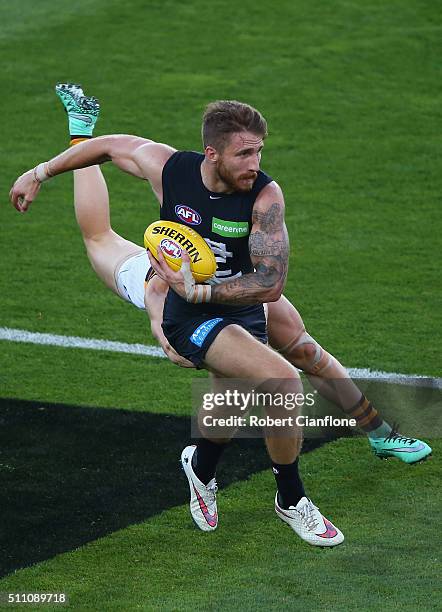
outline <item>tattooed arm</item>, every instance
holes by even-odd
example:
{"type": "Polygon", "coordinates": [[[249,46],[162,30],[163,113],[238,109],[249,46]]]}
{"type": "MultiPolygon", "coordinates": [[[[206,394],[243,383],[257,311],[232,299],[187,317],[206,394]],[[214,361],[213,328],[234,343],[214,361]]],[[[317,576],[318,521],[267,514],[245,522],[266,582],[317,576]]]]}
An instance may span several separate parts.
{"type": "Polygon", "coordinates": [[[179,295],[191,303],[207,302],[236,305],[249,305],[277,301],[281,295],[285,284],[288,266],[289,241],[284,219],[284,201],[282,191],[276,183],[272,182],[263,189],[255,202],[252,214],[252,226],[249,241],[249,252],[255,271],[224,283],[212,286],[196,284],[190,269],[190,260],[185,251],[182,256],[182,268],[176,272],[169,267],[160,249],[157,249],[157,260],[148,253],[153,270],[179,295]]]}
{"type": "Polygon", "coordinates": [[[255,203],[252,215],[252,226],[249,241],[250,256],[255,269],[254,273],[249,273],[231,281],[212,286],[211,291],[211,302],[244,305],[277,301],[281,295],[286,281],[288,265],[289,241],[284,219],[284,200],[282,191],[276,183],[272,182],[263,189],[255,203]]]}

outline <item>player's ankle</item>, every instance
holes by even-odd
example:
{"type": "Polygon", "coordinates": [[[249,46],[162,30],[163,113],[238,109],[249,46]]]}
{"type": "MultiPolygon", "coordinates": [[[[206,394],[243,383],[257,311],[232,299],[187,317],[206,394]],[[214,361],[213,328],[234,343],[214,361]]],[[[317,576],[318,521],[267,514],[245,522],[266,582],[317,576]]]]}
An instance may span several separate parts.
{"type": "Polygon", "coordinates": [[[69,145],[72,146],[91,139],[92,137],[93,136],[85,135],[70,135],[70,141],[69,145]]]}
{"type": "Polygon", "coordinates": [[[385,438],[391,433],[392,429],[390,425],[384,421],[383,421],[381,425],[375,429],[374,429],[370,431],[366,432],[368,437],[374,439],[381,438],[385,438]]]}
{"type": "Polygon", "coordinates": [[[197,444],[197,448],[192,459],[192,467],[197,477],[202,483],[207,485],[215,476],[216,468],[218,462],[227,444],[219,444],[205,438],[201,438],[197,444]]]}
{"type": "Polygon", "coordinates": [[[298,458],[291,464],[278,464],[272,461],[272,470],[275,478],[278,491],[278,498],[281,504],[281,507],[287,509],[291,506],[296,506],[302,497],[305,497],[305,492],[299,472],[298,463],[298,458]]]}

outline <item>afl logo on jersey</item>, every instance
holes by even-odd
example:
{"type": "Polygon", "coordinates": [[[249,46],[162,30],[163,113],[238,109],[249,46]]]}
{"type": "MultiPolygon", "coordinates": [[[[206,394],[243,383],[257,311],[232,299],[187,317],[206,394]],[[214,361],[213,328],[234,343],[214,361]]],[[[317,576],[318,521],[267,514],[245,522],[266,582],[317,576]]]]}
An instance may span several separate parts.
{"type": "Polygon", "coordinates": [[[182,249],[177,243],[172,240],[165,238],[160,243],[160,249],[168,256],[172,258],[176,258],[177,259],[181,257],[182,253],[182,249]]]}
{"type": "Polygon", "coordinates": [[[175,206],[175,213],[180,220],[190,225],[199,225],[202,219],[198,212],[197,212],[188,206],[181,204],[175,206]]]}

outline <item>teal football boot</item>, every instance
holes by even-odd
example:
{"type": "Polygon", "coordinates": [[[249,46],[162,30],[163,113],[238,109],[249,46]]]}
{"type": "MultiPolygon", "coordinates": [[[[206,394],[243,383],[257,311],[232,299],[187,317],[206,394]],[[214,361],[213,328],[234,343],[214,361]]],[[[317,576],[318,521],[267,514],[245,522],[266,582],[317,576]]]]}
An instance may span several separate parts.
{"type": "Polygon", "coordinates": [[[69,132],[71,136],[80,136],[91,137],[100,112],[100,105],[98,100],[93,97],[86,97],[80,85],[67,83],[58,83],[55,88],[56,94],[60,99],[68,115],[69,123],[69,132]]]}
{"type": "Polygon", "coordinates": [[[421,461],[431,454],[432,450],[430,446],[421,440],[407,437],[400,434],[393,429],[390,434],[384,438],[368,438],[370,445],[376,456],[382,458],[395,457],[409,464],[415,463],[421,461]]]}

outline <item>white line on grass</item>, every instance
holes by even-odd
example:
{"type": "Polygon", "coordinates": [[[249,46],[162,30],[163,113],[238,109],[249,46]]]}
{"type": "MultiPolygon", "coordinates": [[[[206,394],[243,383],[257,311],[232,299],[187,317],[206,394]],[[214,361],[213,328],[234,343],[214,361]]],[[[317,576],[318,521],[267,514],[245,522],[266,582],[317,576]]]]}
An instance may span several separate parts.
{"type": "Polygon", "coordinates": [[[0,327],[0,340],[7,340],[13,342],[17,342],[66,347],[67,348],[76,348],[96,350],[137,354],[164,358],[165,354],[160,347],[138,344],[130,344],[121,342],[71,336],[56,335],[52,334],[31,332],[24,330],[4,327],[0,327]]]}
{"type": "MultiPolygon", "coordinates": [[[[44,333],[31,332],[24,330],[4,327],[0,327],[0,340],[54,346],[126,353],[155,357],[166,358],[161,348],[152,345],[134,344],[112,341],[72,336],[67,336],[44,333]]],[[[352,378],[371,379],[383,379],[387,382],[435,387],[442,388],[442,378],[432,378],[421,375],[409,375],[398,373],[373,370],[366,368],[349,368],[348,372],[352,378]]]]}

